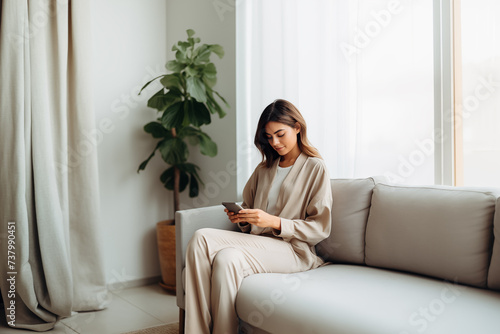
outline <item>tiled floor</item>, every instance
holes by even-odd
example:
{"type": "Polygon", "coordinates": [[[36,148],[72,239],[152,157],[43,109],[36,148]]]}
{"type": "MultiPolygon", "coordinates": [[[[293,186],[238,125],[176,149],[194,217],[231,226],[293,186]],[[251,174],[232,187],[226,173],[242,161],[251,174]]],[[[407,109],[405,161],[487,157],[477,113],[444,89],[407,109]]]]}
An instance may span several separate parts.
{"type": "MultiPolygon", "coordinates": [[[[73,334],[77,333],[86,334],[118,334],[145,328],[176,322],[178,321],[178,309],[175,295],[167,293],[157,284],[114,291],[111,292],[111,301],[107,309],[97,312],[79,313],[71,317],[58,322],[54,329],[46,333],[55,334],[73,334]]],[[[7,327],[5,323],[5,318],[2,314],[0,318],[0,333],[5,334],[19,334],[28,333],[33,334],[33,331],[14,329],[7,327]]]]}

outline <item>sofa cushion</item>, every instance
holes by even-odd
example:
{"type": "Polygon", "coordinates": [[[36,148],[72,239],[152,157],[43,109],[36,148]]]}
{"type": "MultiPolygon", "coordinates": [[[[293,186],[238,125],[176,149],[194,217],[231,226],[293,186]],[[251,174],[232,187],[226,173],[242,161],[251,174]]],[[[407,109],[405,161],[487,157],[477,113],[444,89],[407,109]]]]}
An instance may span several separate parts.
{"type": "Polygon", "coordinates": [[[488,288],[493,289],[500,290],[500,198],[497,198],[495,214],[494,221],[494,242],[493,249],[489,271],[488,278],[488,288]]]}
{"type": "Polygon", "coordinates": [[[308,333],[327,334],[331,333],[354,334],[404,334],[415,333],[438,334],[448,333],[459,334],[469,334],[473,333],[490,334],[498,333],[500,326],[500,294],[494,291],[458,285],[452,282],[441,281],[411,274],[363,266],[332,264],[302,273],[290,274],[256,274],[245,278],[239,290],[236,301],[237,314],[243,322],[271,333],[303,334],[308,333]]]}
{"type": "Polygon", "coordinates": [[[491,254],[493,218],[497,198],[489,192],[485,192],[449,187],[422,187],[394,186],[379,184],[374,189],[370,214],[368,220],[366,234],[365,261],[367,265],[413,272],[480,287],[486,287],[488,266],[491,254]]]}
{"type": "Polygon", "coordinates": [[[338,263],[347,263],[364,264],[365,229],[371,201],[372,191],[378,179],[376,178],[367,178],[365,179],[337,179],[331,180],[333,198],[332,215],[332,228],[330,236],[316,246],[317,251],[320,256],[327,261],[338,263]]]}

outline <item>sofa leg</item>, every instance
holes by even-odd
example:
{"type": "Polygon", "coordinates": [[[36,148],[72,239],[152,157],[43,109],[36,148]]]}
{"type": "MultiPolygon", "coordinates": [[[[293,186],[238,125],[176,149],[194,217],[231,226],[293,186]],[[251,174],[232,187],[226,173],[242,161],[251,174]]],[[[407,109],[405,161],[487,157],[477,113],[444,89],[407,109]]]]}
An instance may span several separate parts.
{"type": "Polygon", "coordinates": [[[185,319],[185,310],[181,308],[179,308],[179,334],[184,334],[185,330],[184,331],[185,319]]]}

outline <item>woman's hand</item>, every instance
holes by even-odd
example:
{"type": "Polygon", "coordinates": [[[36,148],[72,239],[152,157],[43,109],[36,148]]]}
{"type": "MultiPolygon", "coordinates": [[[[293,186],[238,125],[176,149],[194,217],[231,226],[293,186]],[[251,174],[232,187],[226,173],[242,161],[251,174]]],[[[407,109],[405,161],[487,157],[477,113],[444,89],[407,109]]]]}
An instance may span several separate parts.
{"type": "MultiPolygon", "coordinates": [[[[232,223],[243,223],[234,212],[227,210],[229,209],[224,209],[229,219],[232,223]]],[[[243,225],[245,225],[244,223],[243,225]]]]}
{"type": "Polygon", "coordinates": [[[236,215],[232,212],[228,212],[226,208],[226,211],[229,219],[234,223],[249,223],[256,226],[265,228],[266,227],[270,227],[277,230],[281,230],[281,221],[280,217],[274,216],[269,214],[262,210],[258,209],[246,209],[240,210],[236,215]]]}

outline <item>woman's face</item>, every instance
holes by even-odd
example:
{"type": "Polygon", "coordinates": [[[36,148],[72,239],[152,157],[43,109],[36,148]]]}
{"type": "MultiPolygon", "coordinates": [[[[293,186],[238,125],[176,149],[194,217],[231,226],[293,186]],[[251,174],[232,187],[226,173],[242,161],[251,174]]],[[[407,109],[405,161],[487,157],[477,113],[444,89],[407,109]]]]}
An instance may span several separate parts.
{"type": "Polygon", "coordinates": [[[285,124],[277,122],[271,121],[266,124],[265,129],[265,135],[268,140],[269,144],[274,148],[279,155],[284,156],[291,152],[294,153],[299,150],[297,143],[297,134],[301,131],[297,123],[297,128],[293,128],[285,124]]]}

